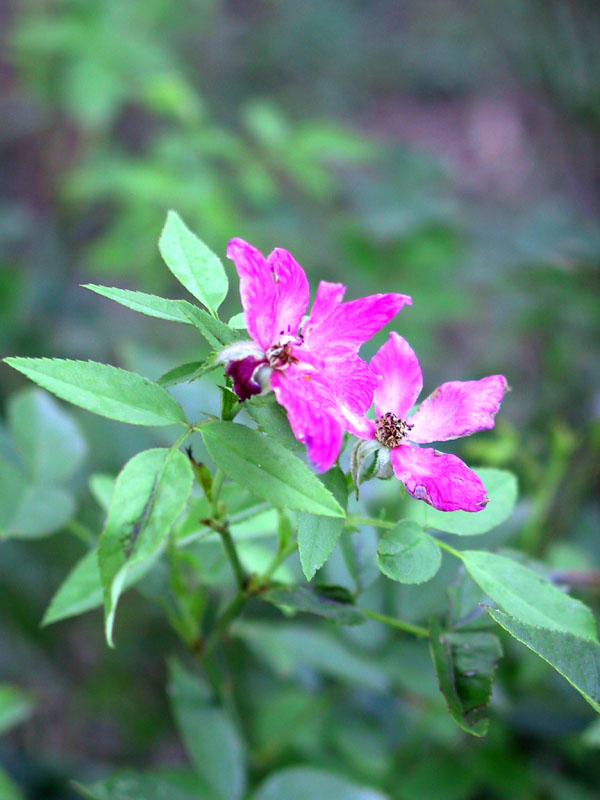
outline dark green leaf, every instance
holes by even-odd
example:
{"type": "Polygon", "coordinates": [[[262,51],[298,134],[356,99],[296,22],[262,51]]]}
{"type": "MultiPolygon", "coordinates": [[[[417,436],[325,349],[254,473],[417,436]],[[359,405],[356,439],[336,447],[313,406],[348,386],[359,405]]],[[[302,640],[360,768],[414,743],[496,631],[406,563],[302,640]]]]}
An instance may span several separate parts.
{"type": "Polygon", "coordinates": [[[181,451],[158,448],[140,453],[129,461],[118,476],[113,494],[106,525],[99,540],[98,557],[104,596],[107,641],[112,645],[112,633],[117,603],[126,581],[133,568],[139,568],[161,552],[170,530],[183,510],[191,491],[193,477],[188,458],[181,451]]]}
{"type": "Polygon", "coordinates": [[[263,599],[276,605],[325,617],[340,625],[354,625],[363,623],[365,619],[361,611],[353,606],[351,598],[345,602],[340,602],[339,597],[335,598],[321,587],[291,587],[274,589],[261,595],[263,599]]]}
{"type": "MultiPolygon", "coordinates": [[[[205,367],[205,362],[200,361],[196,361],[181,365],[170,370],[157,379],[157,384],[164,387],[168,387],[186,382],[190,382],[200,377],[206,371],[211,367],[205,367]]],[[[215,368],[219,365],[215,364],[211,368],[215,368]]]]}
{"type": "Polygon", "coordinates": [[[220,259],[202,242],[187,227],[176,212],[169,211],[159,242],[159,250],[166,264],[175,277],[187,288],[189,292],[211,311],[215,314],[228,292],[228,279],[220,259]]]}
{"type": "Polygon", "coordinates": [[[192,762],[199,776],[219,800],[237,800],[243,795],[246,781],[243,746],[237,731],[223,709],[213,704],[207,687],[196,677],[175,662],[170,663],[169,694],[178,728],[192,762]]]}
{"type": "Polygon", "coordinates": [[[378,548],[377,563],[381,572],[391,579],[402,583],[417,584],[430,580],[437,572],[441,564],[441,552],[434,539],[425,533],[419,525],[409,520],[402,520],[392,530],[386,531],[380,539],[378,548]]]}
{"type": "Polygon", "coordinates": [[[446,700],[451,715],[462,729],[476,736],[484,736],[489,728],[488,711],[496,665],[502,655],[502,651],[499,640],[493,634],[481,632],[461,633],[441,632],[439,621],[433,617],[430,626],[430,648],[440,689],[446,700]]]}
{"type": "Polygon", "coordinates": [[[339,775],[319,769],[308,767],[292,767],[283,770],[269,777],[251,797],[251,800],[386,800],[385,796],[376,790],[360,786],[339,775]]]}
{"type": "Polygon", "coordinates": [[[592,706],[600,714],[600,644],[559,630],[538,627],[523,622],[499,610],[488,608],[488,612],[493,619],[514,637],[533,651],[560,673],[592,706]]]}
{"type": "Polygon", "coordinates": [[[83,287],[108,298],[135,311],[160,319],[191,325],[191,320],[182,312],[182,306],[186,301],[171,300],[137,291],[126,290],[114,287],[110,287],[88,284],[83,287]]]}
{"type": "Polygon", "coordinates": [[[524,623],[566,632],[589,639],[596,639],[596,628],[592,613],[584,604],[568,595],[546,580],[536,572],[511,559],[496,554],[483,551],[463,551],[461,557],[466,568],[473,579],[490,598],[507,613],[524,623]]]}
{"type": "Polygon", "coordinates": [[[287,416],[283,408],[277,403],[273,394],[269,393],[265,395],[256,395],[244,403],[244,409],[256,424],[259,429],[288,449],[294,452],[305,452],[305,446],[295,438],[289,424],[287,416]]]}
{"type": "MultiPolygon", "coordinates": [[[[317,570],[323,566],[329,557],[344,527],[344,519],[310,514],[302,514],[299,520],[298,527],[298,543],[300,559],[304,576],[310,581],[317,570]]],[[[320,477],[325,486],[333,495],[339,504],[345,511],[347,507],[348,495],[346,479],[344,474],[340,468],[336,466],[320,477]]]]}
{"type": "Polygon", "coordinates": [[[216,800],[215,796],[203,786],[200,779],[192,772],[180,770],[164,769],[146,773],[136,773],[132,771],[123,771],[90,785],[73,784],[82,797],[92,800],[216,800]]]}
{"type": "Polygon", "coordinates": [[[6,358],[7,363],[41,386],[65,400],[95,413],[123,422],[140,425],[161,426],[177,423],[186,424],[184,413],[180,406],[168,392],[140,375],[101,363],[42,358],[6,358]]]}
{"type": "Polygon", "coordinates": [[[279,507],[336,517],[344,517],[344,511],[332,495],[306,466],[281,445],[258,432],[237,424],[225,422],[211,422],[202,426],[201,431],[208,452],[226,475],[254,494],[267,500],[279,507]]]}
{"type": "Polygon", "coordinates": [[[202,309],[192,305],[183,301],[179,301],[181,310],[184,314],[214,349],[218,350],[237,341],[247,340],[248,336],[244,331],[234,330],[202,309]]]}

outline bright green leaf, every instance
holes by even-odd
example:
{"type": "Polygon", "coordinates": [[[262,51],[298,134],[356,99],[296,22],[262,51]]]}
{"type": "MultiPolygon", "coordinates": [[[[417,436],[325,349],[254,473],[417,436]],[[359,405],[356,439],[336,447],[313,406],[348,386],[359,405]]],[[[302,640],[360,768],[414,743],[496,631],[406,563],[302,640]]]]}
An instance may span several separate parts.
{"type": "Polygon", "coordinates": [[[256,431],[237,424],[226,422],[211,422],[202,426],[201,431],[206,447],[210,455],[227,476],[257,496],[270,501],[274,506],[334,517],[344,517],[344,511],[332,495],[306,466],[281,445],[256,431]]]}
{"type": "Polygon", "coordinates": [[[402,520],[393,529],[385,532],[380,539],[377,554],[377,563],[381,572],[391,579],[402,583],[417,584],[430,580],[437,572],[441,564],[441,552],[434,539],[426,534],[418,524],[408,520],[402,520]]]}
{"type": "MultiPolygon", "coordinates": [[[[199,361],[195,361],[184,364],[174,368],[165,373],[157,380],[157,384],[163,387],[167,387],[180,384],[186,382],[190,382],[201,376],[206,369],[207,372],[209,368],[205,368],[205,362],[199,361]]],[[[212,364],[213,368],[217,368],[218,364],[212,364]]]]}
{"type": "Polygon", "coordinates": [[[556,670],[600,713],[600,646],[597,642],[555,629],[543,628],[528,624],[496,609],[488,608],[488,612],[493,619],[514,637],[538,655],[556,670]]]}
{"type": "Polygon", "coordinates": [[[249,339],[245,332],[233,329],[228,326],[202,309],[191,304],[180,301],[182,311],[201,334],[215,350],[219,350],[226,346],[235,342],[249,339]]]}
{"type": "Polygon", "coordinates": [[[465,567],[473,579],[490,598],[504,611],[523,623],[566,632],[589,639],[596,639],[595,621],[591,612],[585,605],[559,589],[534,571],[509,558],[484,551],[462,551],[461,556],[465,567]]]}
{"type": "Polygon", "coordinates": [[[496,665],[502,654],[500,642],[493,634],[482,632],[465,633],[441,632],[439,621],[433,617],[430,626],[430,649],[440,689],[445,698],[452,717],[463,730],[476,736],[484,736],[489,728],[488,711],[496,665]]]}
{"type": "Polygon", "coordinates": [[[104,594],[107,640],[112,646],[112,632],[117,603],[128,576],[133,568],[138,568],[161,552],[171,528],[183,510],[191,491],[193,477],[189,461],[181,451],[158,448],[140,453],[127,463],[117,478],[106,524],[99,541],[98,558],[104,594]]]}
{"type": "Polygon", "coordinates": [[[142,292],[91,284],[87,284],[83,287],[114,301],[126,307],[149,316],[169,321],[191,325],[191,321],[182,309],[185,305],[193,306],[185,301],[168,299],[142,292]]]}
{"type": "Polygon", "coordinates": [[[159,250],[166,264],[175,277],[187,288],[189,292],[212,312],[215,314],[228,292],[228,279],[220,259],[190,231],[176,212],[169,211],[159,242],[159,250]]]}
{"type": "Polygon", "coordinates": [[[375,790],[361,786],[339,775],[320,769],[309,767],[289,767],[270,776],[266,780],[250,798],[253,800],[386,800],[386,796],[375,790]]]}
{"type": "Polygon", "coordinates": [[[4,359],[7,363],[41,386],[65,400],[97,414],[129,424],[160,426],[178,423],[186,424],[184,413],[180,406],[166,390],[138,374],[100,363],[46,358],[11,358],[4,359]]]}
{"type": "Polygon", "coordinates": [[[0,800],[24,800],[23,796],[20,791],[17,785],[7,773],[0,767],[0,800]]]}
{"type": "Polygon", "coordinates": [[[24,691],[10,684],[0,684],[0,735],[25,721],[33,714],[34,706],[31,696],[24,691]]]}
{"type": "MultiPolygon", "coordinates": [[[[329,557],[344,527],[344,519],[310,514],[303,514],[300,518],[298,526],[298,543],[300,559],[303,572],[307,580],[311,580],[317,570],[323,566],[329,557]]],[[[339,467],[335,467],[320,477],[326,487],[333,495],[341,507],[346,511],[348,496],[345,475],[339,467]]]]}
{"type": "Polygon", "coordinates": [[[229,327],[242,330],[246,330],[245,317],[244,313],[240,312],[230,318],[228,323],[229,327]]]}
{"type": "Polygon", "coordinates": [[[199,776],[219,800],[238,800],[244,793],[246,777],[242,742],[233,724],[224,711],[212,702],[208,689],[200,680],[175,662],[170,663],[169,694],[178,728],[192,762],[199,776]]]}
{"type": "Polygon", "coordinates": [[[86,442],[77,424],[56,402],[51,396],[36,388],[28,388],[13,395],[8,402],[8,423],[22,460],[34,482],[39,482],[45,485],[57,483],[73,475],[81,464],[86,452],[86,442]]]}
{"type": "Polygon", "coordinates": [[[424,527],[465,536],[482,534],[495,528],[508,519],[514,508],[518,493],[517,481],[513,474],[505,470],[482,468],[475,471],[482,481],[491,500],[483,510],[476,512],[455,511],[445,512],[435,509],[421,501],[407,500],[410,517],[424,527]]]}

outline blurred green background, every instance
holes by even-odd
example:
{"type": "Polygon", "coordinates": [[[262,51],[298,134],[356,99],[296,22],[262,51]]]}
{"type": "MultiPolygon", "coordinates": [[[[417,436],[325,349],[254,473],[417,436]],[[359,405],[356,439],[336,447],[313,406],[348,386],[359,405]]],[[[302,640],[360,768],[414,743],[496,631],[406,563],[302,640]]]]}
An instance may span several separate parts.
{"type": "MultiPolygon", "coordinates": [[[[512,386],[494,432],[463,443],[460,453],[471,462],[510,467],[519,475],[522,497],[517,520],[502,538],[562,569],[588,571],[599,567],[600,331],[600,8],[596,2],[549,0],[343,0],[180,0],[0,0],[0,354],[88,358],[116,363],[154,378],[172,366],[202,357],[202,346],[188,327],[142,318],[79,287],[89,281],[182,297],[158,256],[157,241],[167,210],[174,207],[203,240],[222,256],[229,237],[243,236],[267,252],[276,245],[290,249],[312,278],[344,281],[351,297],[384,290],[412,294],[414,306],[403,311],[393,326],[414,345],[423,365],[426,391],[443,381],[503,372],[512,386]]],[[[598,798],[597,753],[580,735],[592,717],[584,703],[544,665],[507,646],[489,739],[467,742],[421,676],[421,651],[397,648],[393,700],[373,691],[376,640],[366,643],[365,676],[349,669],[323,678],[317,663],[278,681],[241,653],[235,679],[243,689],[244,724],[257,776],[285,763],[319,763],[391,792],[393,798],[554,798],[598,798]],[[290,716],[298,721],[293,731],[277,729],[290,716]]],[[[40,630],[39,623],[49,599],[67,570],[86,549],[71,530],[37,542],[13,541],[0,544],[0,678],[31,689],[39,710],[33,719],[0,741],[0,761],[34,798],[70,798],[67,777],[94,778],[110,767],[182,763],[184,757],[168,714],[164,693],[164,654],[177,645],[160,616],[133,595],[128,599],[118,651],[106,650],[99,613],[40,630]]],[[[81,517],[97,530],[102,518],[86,486],[91,472],[116,473],[127,457],[165,437],[72,412],[87,441],[87,456],[68,483],[81,517]]],[[[24,384],[17,372],[0,368],[2,407],[24,384]]],[[[410,590],[401,603],[417,619],[422,610],[410,590]]],[[[234,290],[224,310],[225,319],[241,310],[234,290]]],[[[587,603],[599,592],[597,576],[583,587],[587,603]]],[[[203,409],[204,396],[193,389],[186,402],[203,409]]]]}

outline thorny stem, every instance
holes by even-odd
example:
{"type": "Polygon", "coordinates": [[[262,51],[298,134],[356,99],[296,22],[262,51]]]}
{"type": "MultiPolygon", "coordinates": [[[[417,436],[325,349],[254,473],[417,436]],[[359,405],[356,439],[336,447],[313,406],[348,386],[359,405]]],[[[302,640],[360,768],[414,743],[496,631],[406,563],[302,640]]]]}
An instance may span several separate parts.
{"type": "Polygon", "coordinates": [[[428,630],[421,626],[364,608],[361,608],[362,613],[368,618],[379,622],[393,628],[413,635],[420,638],[427,638],[429,634],[428,630]]]}

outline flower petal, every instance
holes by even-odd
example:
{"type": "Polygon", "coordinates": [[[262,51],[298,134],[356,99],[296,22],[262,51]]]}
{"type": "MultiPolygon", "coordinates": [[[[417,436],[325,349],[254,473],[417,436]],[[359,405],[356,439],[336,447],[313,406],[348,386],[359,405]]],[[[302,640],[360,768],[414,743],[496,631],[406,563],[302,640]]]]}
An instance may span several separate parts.
{"type": "Polygon", "coordinates": [[[376,412],[379,418],[388,411],[405,420],[409,411],[416,401],[422,389],[423,382],[421,369],[415,353],[405,339],[392,331],[388,340],[375,355],[370,362],[371,371],[382,378],[374,396],[376,412]]]}
{"type": "Polygon", "coordinates": [[[305,272],[287,250],[281,248],[277,248],[272,251],[267,260],[275,280],[277,296],[276,307],[276,325],[275,335],[281,333],[295,336],[308,307],[309,299],[309,284],[305,272]]]}
{"type": "Polygon", "coordinates": [[[329,389],[320,382],[317,375],[294,365],[285,371],[274,370],[271,376],[271,384],[277,400],[287,410],[289,422],[295,437],[306,445],[309,457],[319,472],[324,472],[331,468],[338,456],[341,447],[343,434],[342,428],[337,419],[329,389]]]}
{"type": "Polygon", "coordinates": [[[248,355],[245,359],[229,361],[225,369],[225,375],[232,378],[234,392],[242,403],[253,395],[261,393],[262,388],[259,382],[254,379],[255,372],[258,367],[268,363],[263,359],[258,359],[248,355]]]}
{"type": "MultiPolygon", "coordinates": [[[[412,304],[411,297],[399,294],[377,294],[345,303],[336,302],[336,293],[331,288],[315,303],[309,319],[303,329],[304,341],[311,350],[319,352],[337,345],[345,347],[356,354],[361,345],[388,323],[405,304],[412,304]]],[[[337,297],[341,296],[338,288],[337,297]]]]}
{"type": "Polygon", "coordinates": [[[475,381],[455,381],[442,384],[425,400],[410,420],[413,425],[410,435],[411,440],[418,443],[425,443],[450,440],[495,427],[494,419],[508,385],[503,375],[494,375],[475,381]]]}
{"type": "Polygon", "coordinates": [[[310,320],[314,323],[327,316],[343,299],[346,289],[345,285],[338,283],[332,283],[325,281],[321,281],[318,286],[314,302],[311,311],[310,320]]]}
{"type": "Polygon", "coordinates": [[[340,413],[340,422],[344,430],[360,438],[372,440],[375,436],[375,422],[364,416],[373,403],[373,395],[379,384],[380,380],[363,360],[356,356],[345,360],[336,367],[330,363],[324,377],[328,379],[340,413]]]}
{"type": "Polygon", "coordinates": [[[471,470],[455,455],[441,453],[431,448],[421,448],[402,445],[390,451],[394,473],[413,497],[424,501],[438,510],[445,511],[461,510],[471,512],[479,511],[486,507],[488,500],[485,488],[477,475],[471,470]]]}
{"type": "Polygon", "coordinates": [[[308,305],[309,289],[305,274],[300,266],[286,250],[275,249],[266,260],[261,252],[243,240],[236,237],[230,241],[227,248],[227,257],[234,261],[240,280],[240,292],[246,327],[253,339],[265,350],[272,346],[281,332],[295,334],[308,305]]]}

